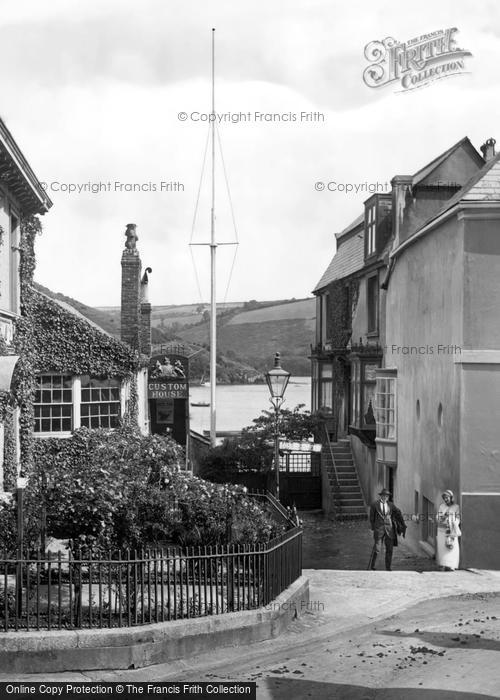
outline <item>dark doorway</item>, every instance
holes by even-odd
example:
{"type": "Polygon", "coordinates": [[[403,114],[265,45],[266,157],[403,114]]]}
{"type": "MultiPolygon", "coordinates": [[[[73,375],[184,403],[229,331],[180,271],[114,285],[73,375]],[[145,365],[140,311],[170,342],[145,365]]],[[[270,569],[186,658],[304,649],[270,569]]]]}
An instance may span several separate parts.
{"type": "Polygon", "coordinates": [[[386,466],[386,487],[390,492],[394,497],[394,468],[389,466],[386,466]]]}

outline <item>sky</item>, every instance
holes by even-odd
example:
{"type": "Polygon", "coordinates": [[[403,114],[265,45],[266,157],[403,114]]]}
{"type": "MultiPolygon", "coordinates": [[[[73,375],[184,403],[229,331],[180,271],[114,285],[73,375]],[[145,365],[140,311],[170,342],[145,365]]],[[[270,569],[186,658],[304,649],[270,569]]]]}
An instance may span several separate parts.
{"type": "Polygon", "coordinates": [[[415,5],[386,0],[375,3],[333,0],[306,0],[235,2],[231,0],[51,0],[50,4],[33,0],[1,1],[0,23],[2,42],[0,113],[54,203],[43,219],[44,234],[36,240],[37,282],[93,306],[120,305],[121,252],[127,223],[136,223],[142,264],[151,267],[150,300],[155,305],[208,302],[210,255],[207,244],[210,239],[210,146],[201,176],[210,124],[202,118],[211,112],[211,29],[215,27],[215,112],[220,115],[215,164],[215,236],[218,243],[234,243],[217,247],[217,301],[237,301],[309,297],[335,252],[335,235],[361,213],[368,194],[359,185],[390,182],[392,176],[413,173],[466,135],[477,148],[489,137],[500,139],[500,5],[496,0],[468,1],[423,0],[415,5]],[[424,88],[403,91],[396,83],[370,89],[363,80],[366,45],[390,37],[400,42],[451,27],[457,28],[457,45],[471,52],[460,75],[432,81],[424,88]],[[316,182],[335,183],[335,191],[317,191],[316,182]],[[226,113],[250,115],[245,121],[227,121],[226,113]],[[358,192],[339,191],[339,184],[358,185],[358,192]],[[305,121],[302,112],[323,115],[305,121]],[[284,115],[281,120],[256,115],[284,115]],[[134,184],[142,191],[129,192],[134,184]]]}

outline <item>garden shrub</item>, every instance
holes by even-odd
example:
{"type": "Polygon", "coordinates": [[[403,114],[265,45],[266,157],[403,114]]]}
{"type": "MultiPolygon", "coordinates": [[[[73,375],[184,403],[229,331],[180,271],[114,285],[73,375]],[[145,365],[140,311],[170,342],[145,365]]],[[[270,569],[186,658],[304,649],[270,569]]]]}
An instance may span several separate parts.
{"type": "MultiPolygon", "coordinates": [[[[199,546],[236,542],[266,541],[283,530],[238,486],[216,485],[180,470],[185,456],[180,446],[168,437],[155,435],[145,436],[129,425],[112,432],[80,428],[68,439],[53,438],[34,441],[34,465],[25,494],[26,544],[31,548],[39,547],[43,512],[45,516],[47,536],[71,540],[74,546],[90,547],[103,552],[109,549],[128,548],[133,550],[170,545],[199,546]]],[[[15,504],[0,509],[0,547],[15,547],[15,504]]]]}

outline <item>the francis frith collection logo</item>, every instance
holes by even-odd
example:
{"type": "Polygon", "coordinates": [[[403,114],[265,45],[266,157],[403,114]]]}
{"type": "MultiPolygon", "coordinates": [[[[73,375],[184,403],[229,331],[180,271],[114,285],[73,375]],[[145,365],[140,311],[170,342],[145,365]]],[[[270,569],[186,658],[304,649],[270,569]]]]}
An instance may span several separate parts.
{"type": "Polygon", "coordinates": [[[373,41],[365,46],[364,54],[370,65],[363,71],[363,80],[368,87],[376,88],[399,82],[402,92],[425,86],[438,79],[449,77],[465,72],[465,58],[472,56],[470,51],[459,48],[456,44],[455,36],[458,28],[450,28],[425,34],[402,43],[393,38],[388,37],[381,41],[373,41]]]}

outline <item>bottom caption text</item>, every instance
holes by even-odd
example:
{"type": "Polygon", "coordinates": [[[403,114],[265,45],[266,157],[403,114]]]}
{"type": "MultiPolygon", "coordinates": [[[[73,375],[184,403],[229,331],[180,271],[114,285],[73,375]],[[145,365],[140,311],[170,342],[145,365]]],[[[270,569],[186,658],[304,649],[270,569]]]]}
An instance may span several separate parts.
{"type": "Polygon", "coordinates": [[[124,699],[140,697],[144,698],[171,697],[182,698],[182,700],[219,697],[230,698],[243,697],[256,700],[256,682],[216,682],[184,683],[180,682],[158,683],[91,683],[41,682],[39,683],[0,683],[0,698],[42,698],[53,697],[62,699],[89,696],[100,698],[106,696],[124,699]]]}

